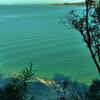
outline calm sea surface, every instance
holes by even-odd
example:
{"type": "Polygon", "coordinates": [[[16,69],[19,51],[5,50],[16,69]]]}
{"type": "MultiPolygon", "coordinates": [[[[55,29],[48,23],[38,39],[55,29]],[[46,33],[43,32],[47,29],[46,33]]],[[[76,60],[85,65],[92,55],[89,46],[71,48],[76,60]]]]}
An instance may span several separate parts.
{"type": "Polygon", "coordinates": [[[36,75],[41,77],[50,78],[48,79],[60,77],[64,77],[68,76],[73,78],[71,79],[76,79],[82,82],[90,82],[90,81],[98,76],[95,66],[92,61],[88,50],[85,44],[82,39],[80,33],[67,27],[60,23],[58,22],[62,19],[60,18],[65,15],[69,11],[72,9],[76,9],[80,11],[81,12],[83,8],[84,7],[70,6],[60,6],[40,5],[23,5],[18,6],[0,6],[0,68],[1,72],[7,74],[11,73],[12,74],[15,72],[19,71],[23,68],[29,66],[31,61],[33,64],[33,68],[37,70],[36,75]]]}

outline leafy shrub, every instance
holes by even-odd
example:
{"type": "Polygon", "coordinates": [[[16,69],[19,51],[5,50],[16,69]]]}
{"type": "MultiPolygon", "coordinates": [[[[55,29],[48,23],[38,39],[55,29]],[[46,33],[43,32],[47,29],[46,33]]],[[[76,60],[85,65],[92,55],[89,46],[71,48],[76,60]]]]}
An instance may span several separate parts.
{"type": "Polygon", "coordinates": [[[5,85],[2,89],[1,87],[0,96],[0,100],[24,100],[26,90],[26,86],[22,83],[24,82],[17,79],[11,78],[9,82],[6,84],[5,85]]]}
{"type": "Polygon", "coordinates": [[[7,83],[4,83],[4,86],[0,88],[0,100],[26,100],[26,95],[28,94],[25,94],[29,91],[27,91],[27,87],[29,83],[29,82],[31,79],[35,74],[33,71],[32,66],[32,62],[29,68],[27,68],[23,69],[22,72],[15,77],[16,76],[12,77],[8,78],[10,79],[6,79],[8,80],[7,83]]]}
{"type": "Polygon", "coordinates": [[[86,100],[86,95],[88,90],[88,86],[81,84],[77,83],[79,82],[75,82],[69,81],[71,82],[67,81],[65,81],[60,84],[60,88],[57,88],[57,92],[59,93],[59,100],[86,100]]]}
{"type": "Polygon", "coordinates": [[[88,100],[100,100],[100,80],[94,80],[92,83],[92,84],[89,89],[88,94],[87,96],[88,100]]]}

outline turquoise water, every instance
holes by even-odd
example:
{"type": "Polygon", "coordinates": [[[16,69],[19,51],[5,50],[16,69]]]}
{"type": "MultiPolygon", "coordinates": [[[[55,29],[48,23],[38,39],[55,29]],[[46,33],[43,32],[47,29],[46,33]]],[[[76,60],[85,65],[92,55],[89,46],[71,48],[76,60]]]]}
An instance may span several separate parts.
{"type": "Polygon", "coordinates": [[[36,73],[37,76],[48,78],[50,79],[59,76],[68,76],[78,80],[82,82],[90,82],[90,81],[98,76],[95,66],[92,61],[88,50],[85,44],[82,39],[81,34],[76,31],[69,28],[58,22],[60,21],[62,16],[72,9],[76,9],[80,11],[82,11],[83,7],[71,6],[60,6],[40,5],[23,5],[17,6],[13,5],[15,6],[0,6],[0,68],[1,72],[7,74],[11,73],[12,74],[15,72],[19,71],[25,67],[29,66],[31,61],[33,64],[33,68],[38,70],[36,73]]]}

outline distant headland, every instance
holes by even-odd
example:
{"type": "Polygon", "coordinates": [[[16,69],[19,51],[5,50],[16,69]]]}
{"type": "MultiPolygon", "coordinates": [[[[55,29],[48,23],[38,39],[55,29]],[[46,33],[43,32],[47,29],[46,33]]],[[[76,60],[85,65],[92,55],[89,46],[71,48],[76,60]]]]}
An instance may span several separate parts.
{"type": "Polygon", "coordinates": [[[84,6],[85,4],[85,2],[77,2],[69,3],[68,2],[61,4],[57,3],[53,4],[49,4],[52,5],[62,6],[65,5],[63,6],[67,5],[71,5],[84,6]]]}

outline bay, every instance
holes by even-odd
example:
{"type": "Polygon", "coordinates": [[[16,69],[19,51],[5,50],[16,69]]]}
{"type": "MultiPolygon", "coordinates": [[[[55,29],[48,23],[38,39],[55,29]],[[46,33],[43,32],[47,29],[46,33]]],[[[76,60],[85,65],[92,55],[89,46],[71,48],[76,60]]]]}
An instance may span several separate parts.
{"type": "Polygon", "coordinates": [[[44,77],[50,79],[54,79],[58,77],[70,77],[79,81],[82,82],[90,83],[92,79],[97,78],[98,74],[95,65],[94,65],[87,47],[82,38],[79,32],[68,27],[59,22],[63,20],[61,19],[66,15],[69,10],[75,9],[81,12],[84,8],[85,7],[71,6],[63,6],[43,5],[10,5],[12,6],[2,5],[4,6],[0,6],[0,67],[1,73],[3,73],[7,75],[9,74],[13,74],[20,71],[21,70],[25,67],[29,66],[31,61],[33,64],[33,68],[37,70],[36,75],[40,77],[44,77]]]}

